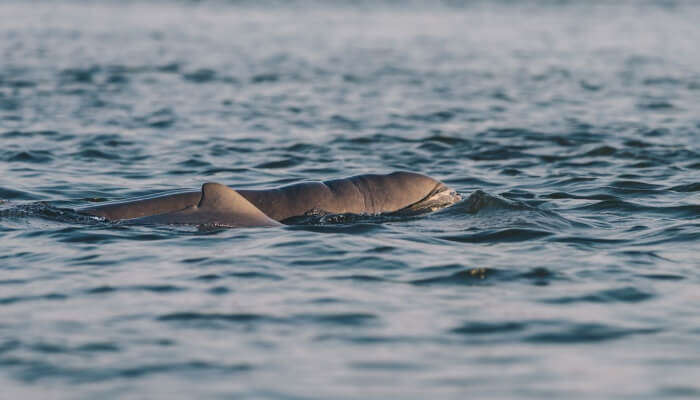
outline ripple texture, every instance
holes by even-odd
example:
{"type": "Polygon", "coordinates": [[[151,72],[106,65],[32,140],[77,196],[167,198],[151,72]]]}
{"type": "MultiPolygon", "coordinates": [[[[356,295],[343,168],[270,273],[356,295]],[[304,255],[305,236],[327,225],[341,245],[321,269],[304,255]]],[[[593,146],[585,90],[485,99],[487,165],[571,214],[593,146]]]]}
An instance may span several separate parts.
{"type": "Polygon", "coordinates": [[[700,5],[693,1],[378,1],[108,1],[91,3],[75,0],[26,2],[10,0],[0,5],[0,398],[464,399],[560,398],[693,399],[700,397],[698,285],[700,281],[700,5]],[[304,215],[270,229],[232,229],[114,224],[73,212],[77,206],[200,186],[210,180],[238,188],[257,188],[409,169],[438,178],[463,195],[461,202],[435,212],[382,215],[304,215]]]}

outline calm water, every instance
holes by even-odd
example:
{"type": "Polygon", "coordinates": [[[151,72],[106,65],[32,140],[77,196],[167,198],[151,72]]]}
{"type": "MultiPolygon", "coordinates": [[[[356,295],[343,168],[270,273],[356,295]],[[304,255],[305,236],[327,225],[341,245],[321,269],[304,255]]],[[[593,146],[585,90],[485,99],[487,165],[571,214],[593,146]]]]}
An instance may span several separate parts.
{"type": "Polygon", "coordinates": [[[47,2],[2,2],[0,15],[0,398],[119,398],[382,399],[543,398],[699,398],[700,391],[700,4],[693,2],[626,3],[510,2],[439,6],[413,2],[307,3],[152,2],[136,3],[47,2]],[[445,181],[466,197],[460,204],[434,213],[405,219],[346,215],[304,220],[283,228],[202,231],[192,227],[146,227],[109,224],[70,211],[80,205],[218,182],[239,188],[258,188],[401,169],[421,172],[445,181]]]}

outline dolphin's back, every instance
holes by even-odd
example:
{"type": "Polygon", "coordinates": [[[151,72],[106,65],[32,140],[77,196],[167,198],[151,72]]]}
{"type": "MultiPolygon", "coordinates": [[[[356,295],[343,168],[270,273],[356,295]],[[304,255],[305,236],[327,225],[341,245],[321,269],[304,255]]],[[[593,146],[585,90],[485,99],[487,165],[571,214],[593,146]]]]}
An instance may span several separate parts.
{"type": "Polygon", "coordinates": [[[237,192],[229,187],[216,183],[207,183],[202,186],[200,202],[197,204],[178,211],[159,214],[135,219],[130,222],[146,224],[175,224],[198,225],[217,225],[231,227],[258,227],[277,226],[282,224],[271,219],[237,192]]]}
{"type": "Polygon", "coordinates": [[[406,172],[395,172],[387,175],[377,175],[373,174],[361,175],[335,181],[328,181],[329,185],[334,186],[338,183],[344,185],[347,180],[358,189],[363,198],[363,213],[372,214],[392,212],[398,211],[421,201],[437,190],[444,187],[441,182],[421,174],[406,172]]]}
{"type": "Polygon", "coordinates": [[[419,202],[442,188],[447,189],[441,182],[420,174],[405,172],[397,172],[385,175],[368,174],[326,181],[295,184],[276,189],[264,190],[238,190],[240,194],[273,219],[280,221],[315,210],[334,213],[376,214],[398,211],[419,202]]]}
{"type": "MultiPolygon", "coordinates": [[[[229,190],[236,195],[225,191],[219,186],[206,186],[213,193],[229,193],[224,197],[232,200],[238,195],[237,204],[250,204],[272,220],[281,221],[313,211],[336,213],[374,214],[394,212],[411,207],[426,200],[446,193],[450,194],[454,193],[442,183],[424,175],[408,172],[395,172],[387,175],[368,174],[320,182],[306,182],[268,190],[229,190]]],[[[178,211],[190,210],[182,214],[177,214],[177,220],[193,222],[204,215],[202,201],[205,197],[206,190],[195,192],[183,192],[129,200],[84,208],[79,211],[113,220],[141,219],[152,222],[173,220],[172,216],[144,219],[153,216],[177,213],[178,211]],[[199,210],[196,214],[191,211],[199,210]]],[[[208,211],[208,216],[215,215],[222,217],[224,209],[219,207],[216,212],[208,211]]],[[[252,210],[247,210],[243,215],[249,215],[252,210]]]]}
{"type": "Polygon", "coordinates": [[[138,218],[154,215],[178,211],[190,207],[199,203],[202,195],[202,191],[188,191],[184,192],[164,194],[96,205],[79,209],[78,211],[88,214],[101,217],[113,221],[138,218]]]}

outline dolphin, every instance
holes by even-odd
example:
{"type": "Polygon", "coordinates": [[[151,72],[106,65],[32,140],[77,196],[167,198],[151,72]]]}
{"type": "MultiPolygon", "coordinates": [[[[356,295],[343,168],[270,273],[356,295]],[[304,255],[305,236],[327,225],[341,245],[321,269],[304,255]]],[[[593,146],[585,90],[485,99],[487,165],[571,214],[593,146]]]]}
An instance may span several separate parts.
{"type": "Polygon", "coordinates": [[[272,189],[254,190],[236,190],[217,183],[205,183],[200,191],[187,191],[134,199],[78,209],[79,212],[101,217],[111,221],[125,221],[147,224],[158,224],[215,225],[231,227],[278,226],[285,220],[315,212],[338,214],[350,213],[357,214],[374,214],[430,210],[447,206],[461,199],[457,193],[439,181],[418,173],[400,171],[384,175],[369,174],[319,182],[305,182],[272,189]]]}

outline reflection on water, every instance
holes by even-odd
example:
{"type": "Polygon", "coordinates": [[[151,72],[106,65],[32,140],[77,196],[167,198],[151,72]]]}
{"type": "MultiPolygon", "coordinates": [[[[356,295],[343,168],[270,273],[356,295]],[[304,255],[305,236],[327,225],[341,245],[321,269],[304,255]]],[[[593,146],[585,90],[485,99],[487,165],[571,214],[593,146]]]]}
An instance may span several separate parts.
{"type": "Polygon", "coordinates": [[[91,3],[64,1],[32,4],[0,3],[0,381],[7,398],[228,397],[289,399],[360,398],[514,398],[698,398],[697,316],[698,251],[700,242],[700,116],[699,6],[693,2],[511,2],[437,5],[418,2],[249,4],[222,2],[91,3]],[[239,188],[258,188],[404,169],[440,178],[464,197],[458,204],[432,213],[376,216],[310,215],[288,221],[288,227],[240,230],[113,224],[71,211],[77,206],[218,182],[239,188]]]}

